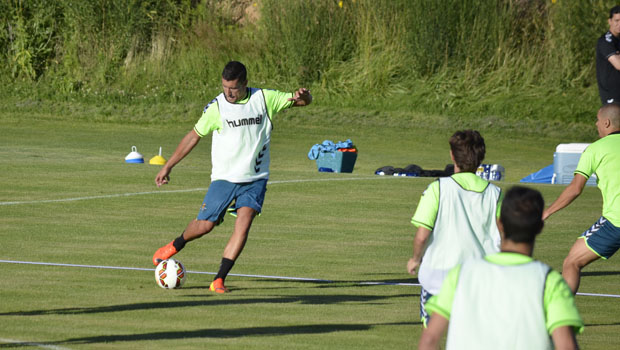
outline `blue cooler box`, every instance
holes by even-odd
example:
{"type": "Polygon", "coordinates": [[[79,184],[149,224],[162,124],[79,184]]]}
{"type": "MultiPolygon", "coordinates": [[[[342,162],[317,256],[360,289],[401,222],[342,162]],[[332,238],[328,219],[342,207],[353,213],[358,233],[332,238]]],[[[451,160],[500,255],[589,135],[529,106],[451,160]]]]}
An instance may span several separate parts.
{"type": "MultiPolygon", "coordinates": [[[[581,155],[589,143],[569,143],[567,144],[559,144],[556,148],[554,155],[552,183],[555,184],[569,184],[572,180],[574,176],[574,172],[577,167],[581,155]]],[[[596,175],[594,174],[586,181],[586,185],[592,186],[596,186],[596,175]]]]}
{"type": "Polygon", "coordinates": [[[337,151],[335,152],[321,152],[316,160],[317,168],[320,171],[332,172],[341,173],[352,173],[356,160],[357,156],[357,152],[343,152],[337,151]]]}

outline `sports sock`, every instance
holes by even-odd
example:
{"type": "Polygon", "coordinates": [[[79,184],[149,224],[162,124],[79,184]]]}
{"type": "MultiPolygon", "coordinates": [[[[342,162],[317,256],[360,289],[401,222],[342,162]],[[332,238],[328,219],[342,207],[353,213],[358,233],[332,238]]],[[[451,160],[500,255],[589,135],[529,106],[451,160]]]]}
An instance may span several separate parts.
{"type": "Polygon", "coordinates": [[[219,270],[217,274],[214,279],[215,280],[221,277],[224,281],[226,277],[232,268],[235,262],[235,261],[226,258],[222,258],[219,270]]]}
{"type": "Polygon", "coordinates": [[[176,238],[173,242],[173,245],[177,251],[178,252],[182,249],[183,249],[187,242],[184,238],[182,233],[180,236],[176,238]]]}

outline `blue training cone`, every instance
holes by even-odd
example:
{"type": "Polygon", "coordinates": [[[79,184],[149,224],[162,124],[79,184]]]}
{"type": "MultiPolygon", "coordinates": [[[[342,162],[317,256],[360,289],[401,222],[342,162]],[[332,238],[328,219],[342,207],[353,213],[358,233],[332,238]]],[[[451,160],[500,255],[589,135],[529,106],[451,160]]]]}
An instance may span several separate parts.
{"type": "Polygon", "coordinates": [[[142,155],[138,152],[137,153],[137,148],[136,146],[132,146],[132,150],[125,158],[125,162],[128,163],[144,163],[144,159],[142,155]]]}

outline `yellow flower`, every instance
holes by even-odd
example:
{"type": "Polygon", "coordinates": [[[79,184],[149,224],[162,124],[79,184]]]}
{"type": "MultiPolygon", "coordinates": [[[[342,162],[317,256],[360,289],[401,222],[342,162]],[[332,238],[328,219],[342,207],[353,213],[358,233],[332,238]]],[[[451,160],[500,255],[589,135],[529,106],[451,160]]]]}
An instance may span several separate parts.
{"type": "Polygon", "coordinates": [[[343,6],[343,1],[339,1],[338,4],[338,5],[341,9],[343,6]]]}
{"type": "Polygon", "coordinates": [[[556,0],[552,0],[552,4],[553,2],[554,4],[558,1],[556,0]]]}

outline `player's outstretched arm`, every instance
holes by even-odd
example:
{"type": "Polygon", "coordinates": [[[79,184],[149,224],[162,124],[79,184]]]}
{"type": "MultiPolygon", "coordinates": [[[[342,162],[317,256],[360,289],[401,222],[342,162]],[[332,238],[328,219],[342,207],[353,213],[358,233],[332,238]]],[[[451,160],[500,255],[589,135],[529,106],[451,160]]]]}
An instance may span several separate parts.
{"type": "Polygon", "coordinates": [[[192,130],[186,134],[186,135],[181,141],[173,154],[170,158],[158,173],[155,178],[155,182],[158,187],[168,183],[170,179],[169,175],[173,167],[183,159],[186,155],[190,153],[193,148],[197,145],[201,138],[194,130],[192,130]]]}
{"type": "Polygon", "coordinates": [[[294,107],[306,106],[310,104],[312,101],[312,95],[311,95],[309,90],[305,88],[299,88],[298,90],[293,93],[293,97],[288,99],[290,101],[294,101],[293,106],[294,107]]]}
{"type": "Polygon", "coordinates": [[[585,186],[587,179],[583,176],[579,174],[575,174],[571,182],[560,195],[543,213],[543,220],[545,220],[554,213],[562,209],[570,204],[576,198],[580,195],[582,191],[585,186]]]}

